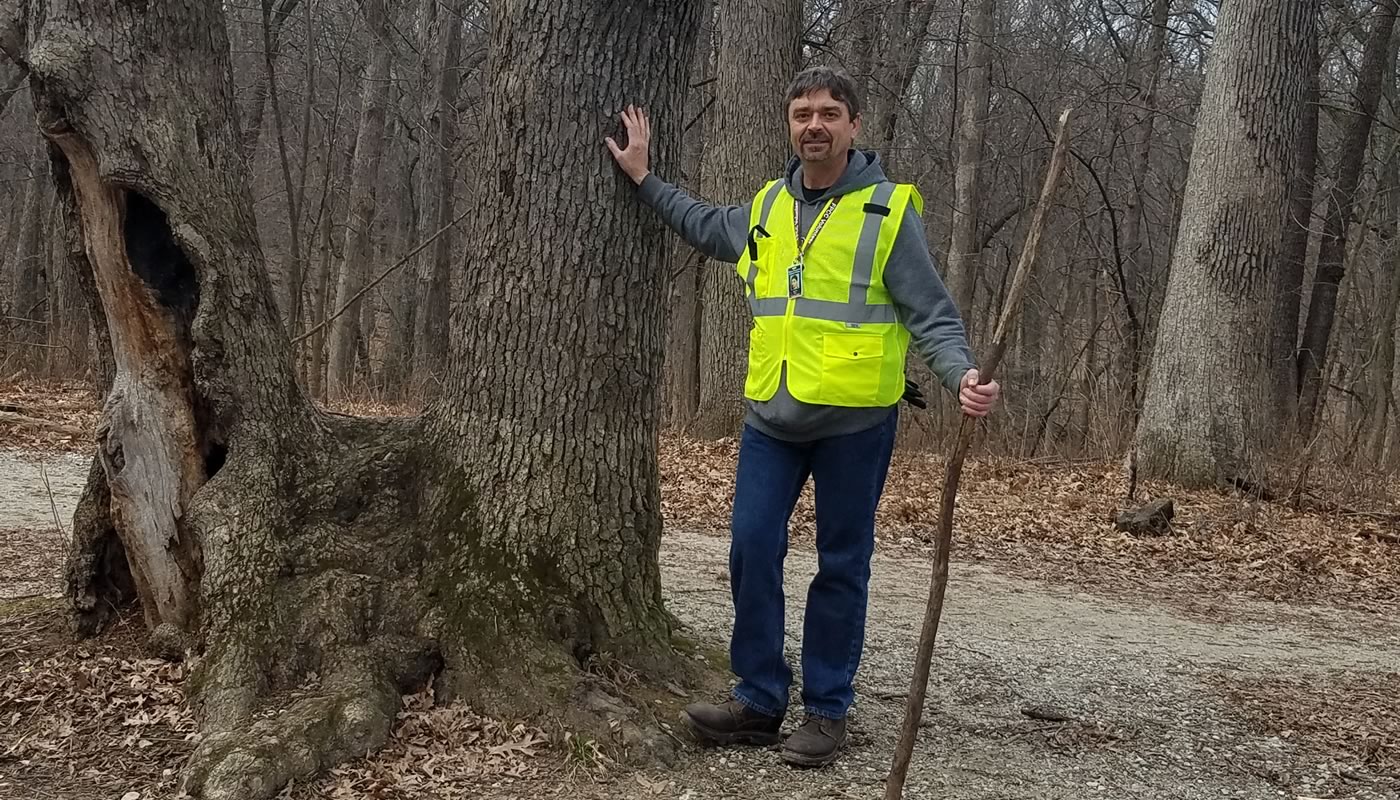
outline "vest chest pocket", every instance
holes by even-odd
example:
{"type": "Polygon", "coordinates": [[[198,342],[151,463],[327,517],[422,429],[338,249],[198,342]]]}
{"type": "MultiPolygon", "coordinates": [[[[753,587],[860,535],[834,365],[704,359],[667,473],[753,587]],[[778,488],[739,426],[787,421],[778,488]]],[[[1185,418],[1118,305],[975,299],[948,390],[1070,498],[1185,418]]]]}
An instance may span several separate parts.
{"type": "Polygon", "coordinates": [[[884,351],[884,337],[876,333],[828,333],[823,337],[821,391],[822,403],[845,406],[861,406],[874,405],[881,382],[884,351]]]}

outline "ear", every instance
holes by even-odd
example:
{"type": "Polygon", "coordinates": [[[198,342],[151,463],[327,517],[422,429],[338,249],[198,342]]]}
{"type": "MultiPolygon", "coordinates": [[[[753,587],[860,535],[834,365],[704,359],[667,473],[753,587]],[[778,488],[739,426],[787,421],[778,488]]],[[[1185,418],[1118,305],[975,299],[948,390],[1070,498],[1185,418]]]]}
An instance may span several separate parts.
{"type": "Polygon", "coordinates": [[[862,127],[862,116],[858,114],[853,120],[853,140],[859,137],[862,127]]]}

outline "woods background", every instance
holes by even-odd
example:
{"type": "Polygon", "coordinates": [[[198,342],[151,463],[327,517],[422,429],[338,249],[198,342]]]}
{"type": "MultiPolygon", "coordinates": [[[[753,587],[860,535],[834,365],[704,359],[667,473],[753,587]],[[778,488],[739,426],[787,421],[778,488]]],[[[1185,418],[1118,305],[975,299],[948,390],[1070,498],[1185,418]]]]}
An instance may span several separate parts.
{"type": "MultiPolygon", "coordinates": [[[[1240,3],[1283,25],[1318,24],[1316,55],[1300,26],[1297,52],[1249,52],[1250,36],[1216,42],[1217,2],[1148,1],[720,0],[707,5],[685,117],[683,168],[667,178],[714,202],[743,203],[788,157],[781,93],[793,73],[807,63],[833,63],[851,71],[865,91],[863,147],[879,150],[893,179],[916,183],[925,197],[928,238],[977,344],[989,331],[1022,239],[1049,150],[1050,123],[1064,105],[1076,107],[1072,167],[1059,194],[1021,325],[1003,376],[1007,406],[989,428],[998,448],[1019,456],[1117,457],[1130,449],[1142,413],[1176,425],[1170,401],[1150,402],[1155,351],[1165,381],[1208,381],[1209,394],[1238,395],[1286,451],[1387,472],[1400,466],[1400,420],[1396,419],[1395,339],[1400,298],[1400,123],[1394,0],[1240,3]],[[1282,241],[1261,244],[1249,224],[1183,235],[1183,210],[1193,202],[1238,195],[1239,170],[1202,170],[1188,189],[1188,164],[1207,121],[1198,117],[1211,50],[1277,82],[1222,83],[1224,92],[1287,143],[1280,169],[1290,176],[1282,241]],[[1267,308],[1267,326],[1183,281],[1181,297],[1203,299],[1197,314],[1165,305],[1170,269],[1187,242],[1212,242],[1269,262],[1222,279],[1267,308]],[[1242,342],[1240,358],[1267,365],[1268,379],[1204,352],[1212,341],[1242,342]],[[1296,86],[1296,70],[1268,71],[1270,62],[1312,58],[1311,85],[1296,86]]],[[[415,406],[436,392],[446,364],[448,312],[470,218],[495,171],[479,157],[489,20],[486,4],[472,0],[276,0],[257,5],[227,4],[243,150],[252,169],[259,235],[306,387],[321,400],[367,397],[415,406]]],[[[67,254],[79,241],[63,224],[49,177],[49,156],[35,128],[24,72],[3,61],[0,77],[0,377],[82,377],[90,370],[89,315],[67,254]]],[[[672,272],[669,323],[664,414],[667,425],[708,439],[737,432],[747,318],[733,274],[678,243],[664,269],[672,272]]],[[[936,444],[951,430],[945,402],[941,413],[907,416],[906,444],[936,444]]],[[[557,186],[557,203],[589,203],[573,186],[557,186]]]]}

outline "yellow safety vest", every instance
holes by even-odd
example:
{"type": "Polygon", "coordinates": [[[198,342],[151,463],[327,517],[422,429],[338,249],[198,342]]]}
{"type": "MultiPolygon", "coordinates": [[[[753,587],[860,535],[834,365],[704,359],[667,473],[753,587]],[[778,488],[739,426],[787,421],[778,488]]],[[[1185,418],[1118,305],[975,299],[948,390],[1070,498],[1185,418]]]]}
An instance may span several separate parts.
{"type": "Polygon", "coordinates": [[[839,197],[819,231],[820,216],[809,231],[799,281],[791,281],[799,247],[794,221],[796,202],[782,181],[772,181],[759,192],[752,205],[748,243],[736,266],[744,283],[754,321],[750,335],[745,397],[765,402],[776,394],[785,364],[787,389],[795,399],[806,403],[848,407],[878,407],[895,405],[903,394],[909,333],[896,318],[895,308],[883,281],[883,272],[909,202],[921,215],[923,199],[912,185],[884,182],[839,197]]]}

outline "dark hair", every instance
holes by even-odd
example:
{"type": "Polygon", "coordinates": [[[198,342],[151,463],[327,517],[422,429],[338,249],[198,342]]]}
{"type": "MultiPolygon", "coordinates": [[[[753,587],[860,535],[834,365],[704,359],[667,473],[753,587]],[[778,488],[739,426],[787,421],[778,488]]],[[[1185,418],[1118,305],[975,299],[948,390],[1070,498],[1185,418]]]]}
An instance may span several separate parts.
{"type": "Polygon", "coordinates": [[[835,100],[844,103],[852,120],[861,114],[861,104],[854,80],[844,70],[827,66],[813,66],[802,71],[791,82],[786,92],[785,110],[794,100],[820,90],[827,90],[835,100]]]}

